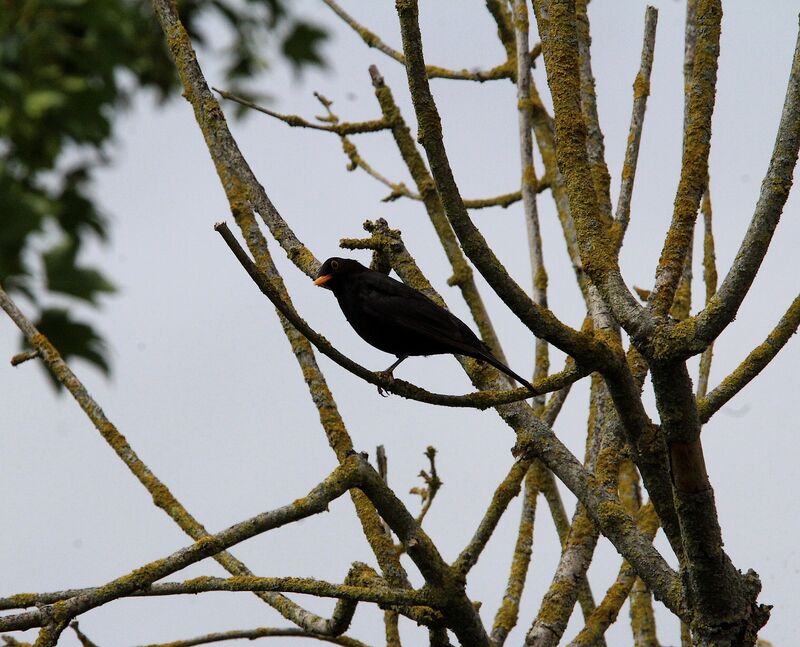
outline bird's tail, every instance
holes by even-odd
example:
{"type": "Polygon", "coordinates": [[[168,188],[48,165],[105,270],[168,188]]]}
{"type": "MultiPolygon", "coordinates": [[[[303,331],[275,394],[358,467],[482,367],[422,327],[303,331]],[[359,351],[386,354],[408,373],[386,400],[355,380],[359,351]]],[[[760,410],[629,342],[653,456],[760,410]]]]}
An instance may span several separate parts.
{"type": "Polygon", "coordinates": [[[496,358],[487,350],[483,352],[474,354],[474,357],[488,363],[503,373],[529,389],[535,396],[537,393],[532,384],[520,376],[511,369],[496,358]]]}

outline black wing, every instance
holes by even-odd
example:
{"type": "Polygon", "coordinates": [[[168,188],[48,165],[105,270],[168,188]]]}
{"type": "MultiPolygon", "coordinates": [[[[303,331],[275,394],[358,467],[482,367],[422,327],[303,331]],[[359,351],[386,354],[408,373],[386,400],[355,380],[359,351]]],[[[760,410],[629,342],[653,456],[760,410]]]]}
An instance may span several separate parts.
{"type": "Polygon", "coordinates": [[[411,334],[417,333],[444,347],[440,352],[453,352],[472,355],[476,353],[482,354],[486,347],[469,327],[454,315],[431,300],[420,292],[391,277],[375,272],[365,273],[359,284],[359,300],[366,316],[387,319],[392,327],[406,331],[411,334]]]}

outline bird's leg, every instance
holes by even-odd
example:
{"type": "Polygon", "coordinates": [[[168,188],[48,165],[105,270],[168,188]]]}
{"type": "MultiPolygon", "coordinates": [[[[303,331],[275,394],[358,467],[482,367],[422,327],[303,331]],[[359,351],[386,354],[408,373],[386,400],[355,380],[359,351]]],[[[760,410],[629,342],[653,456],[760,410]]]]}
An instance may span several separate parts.
{"type": "MultiPolygon", "coordinates": [[[[401,355],[395,362],[386,369],[377,373],[385,378],[389,379],[393,378],[393,370],[403,361],[409,356],[407,355],[401,355]]],[[[381,396],[386,397],[389,395],[381,388],[383,387],[378,386],[378,391],[381,396]]]]}
{"type": "Polygon", "coordinates": [[[397,361],[396,361],[386,369],[380,373],[391,377],[394,369],[403,361],[409,357],[409,355],[405,354],[398,357],[397,361]]]}

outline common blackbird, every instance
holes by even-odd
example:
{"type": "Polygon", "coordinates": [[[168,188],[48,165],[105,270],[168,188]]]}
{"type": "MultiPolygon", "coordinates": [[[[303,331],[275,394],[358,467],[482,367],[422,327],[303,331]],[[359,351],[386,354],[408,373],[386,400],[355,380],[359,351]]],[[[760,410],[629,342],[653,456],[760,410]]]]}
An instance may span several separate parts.
{"type": "Polygon", "coordinates": [[[418,291],[382,273],[369,269],[355,260],[334,257],[324,261],[313,284],[332,290],[347,320],[359,336],[373,346],[398,358],[384,373],[390,374],[408,356],[444,354],[460,354],[484,361],[533,391],[532,385],[494,357],[487,345],[479,339],[465,323],[418,291]]]}

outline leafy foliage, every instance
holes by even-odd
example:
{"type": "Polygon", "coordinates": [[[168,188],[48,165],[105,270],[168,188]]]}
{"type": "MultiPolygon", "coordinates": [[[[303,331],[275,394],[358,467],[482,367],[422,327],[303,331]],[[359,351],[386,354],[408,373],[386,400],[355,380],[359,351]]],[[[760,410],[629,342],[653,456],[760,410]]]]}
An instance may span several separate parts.
{"type": "MultiPolygon", "coordinates": [[[[37,328],[55,345],[64,359],[68,361],[72,357],[79,357],[90,362],[105,373],[109,374],[110,366],[108,362],[105,342],[90,325],[73,319],[69,311],[63,308],[45,308],[41,313],[39,319],[36,323],[37,328]]],[[[55,387],[59,385],[57,379],[48,371],[48,376],[55,387]]]]}
{"type": "MultiPolygon", "coordinates": [[[[148,1],[144,0],[9,0],[0,13],[0,214],[0,280],[7,290],[25,294],[40,311],[40,316],[61,352],[80,357],[107,371],[109,367],[101,337],[87,324],[72,320],[69,310],[47,309],[43,303],[53,294],[84,300],[97,307],[101,295],[114,292],[113,282],[99,270],[79,266],[81,247],[89,238],[107,240],[110,223],[91,194],[92,170],[109,161],[106,147],[113,135],[115,116],[125,107],[134,91],[143,88],[154,90],[163,101],[177,89],[175,72],[148,1]]],[[[230,45],[221,52],[227,78],[239,94],[254,95],[236,86],[266,68],[265,49],[288,61],[296,70],[324,63],[320,51],[327,34],[321,29],[293,15],[288,0],[177,0],[181,16],[195,43],[210,45],[200,26],[214,13],[227,28],[230,45]]]]}

